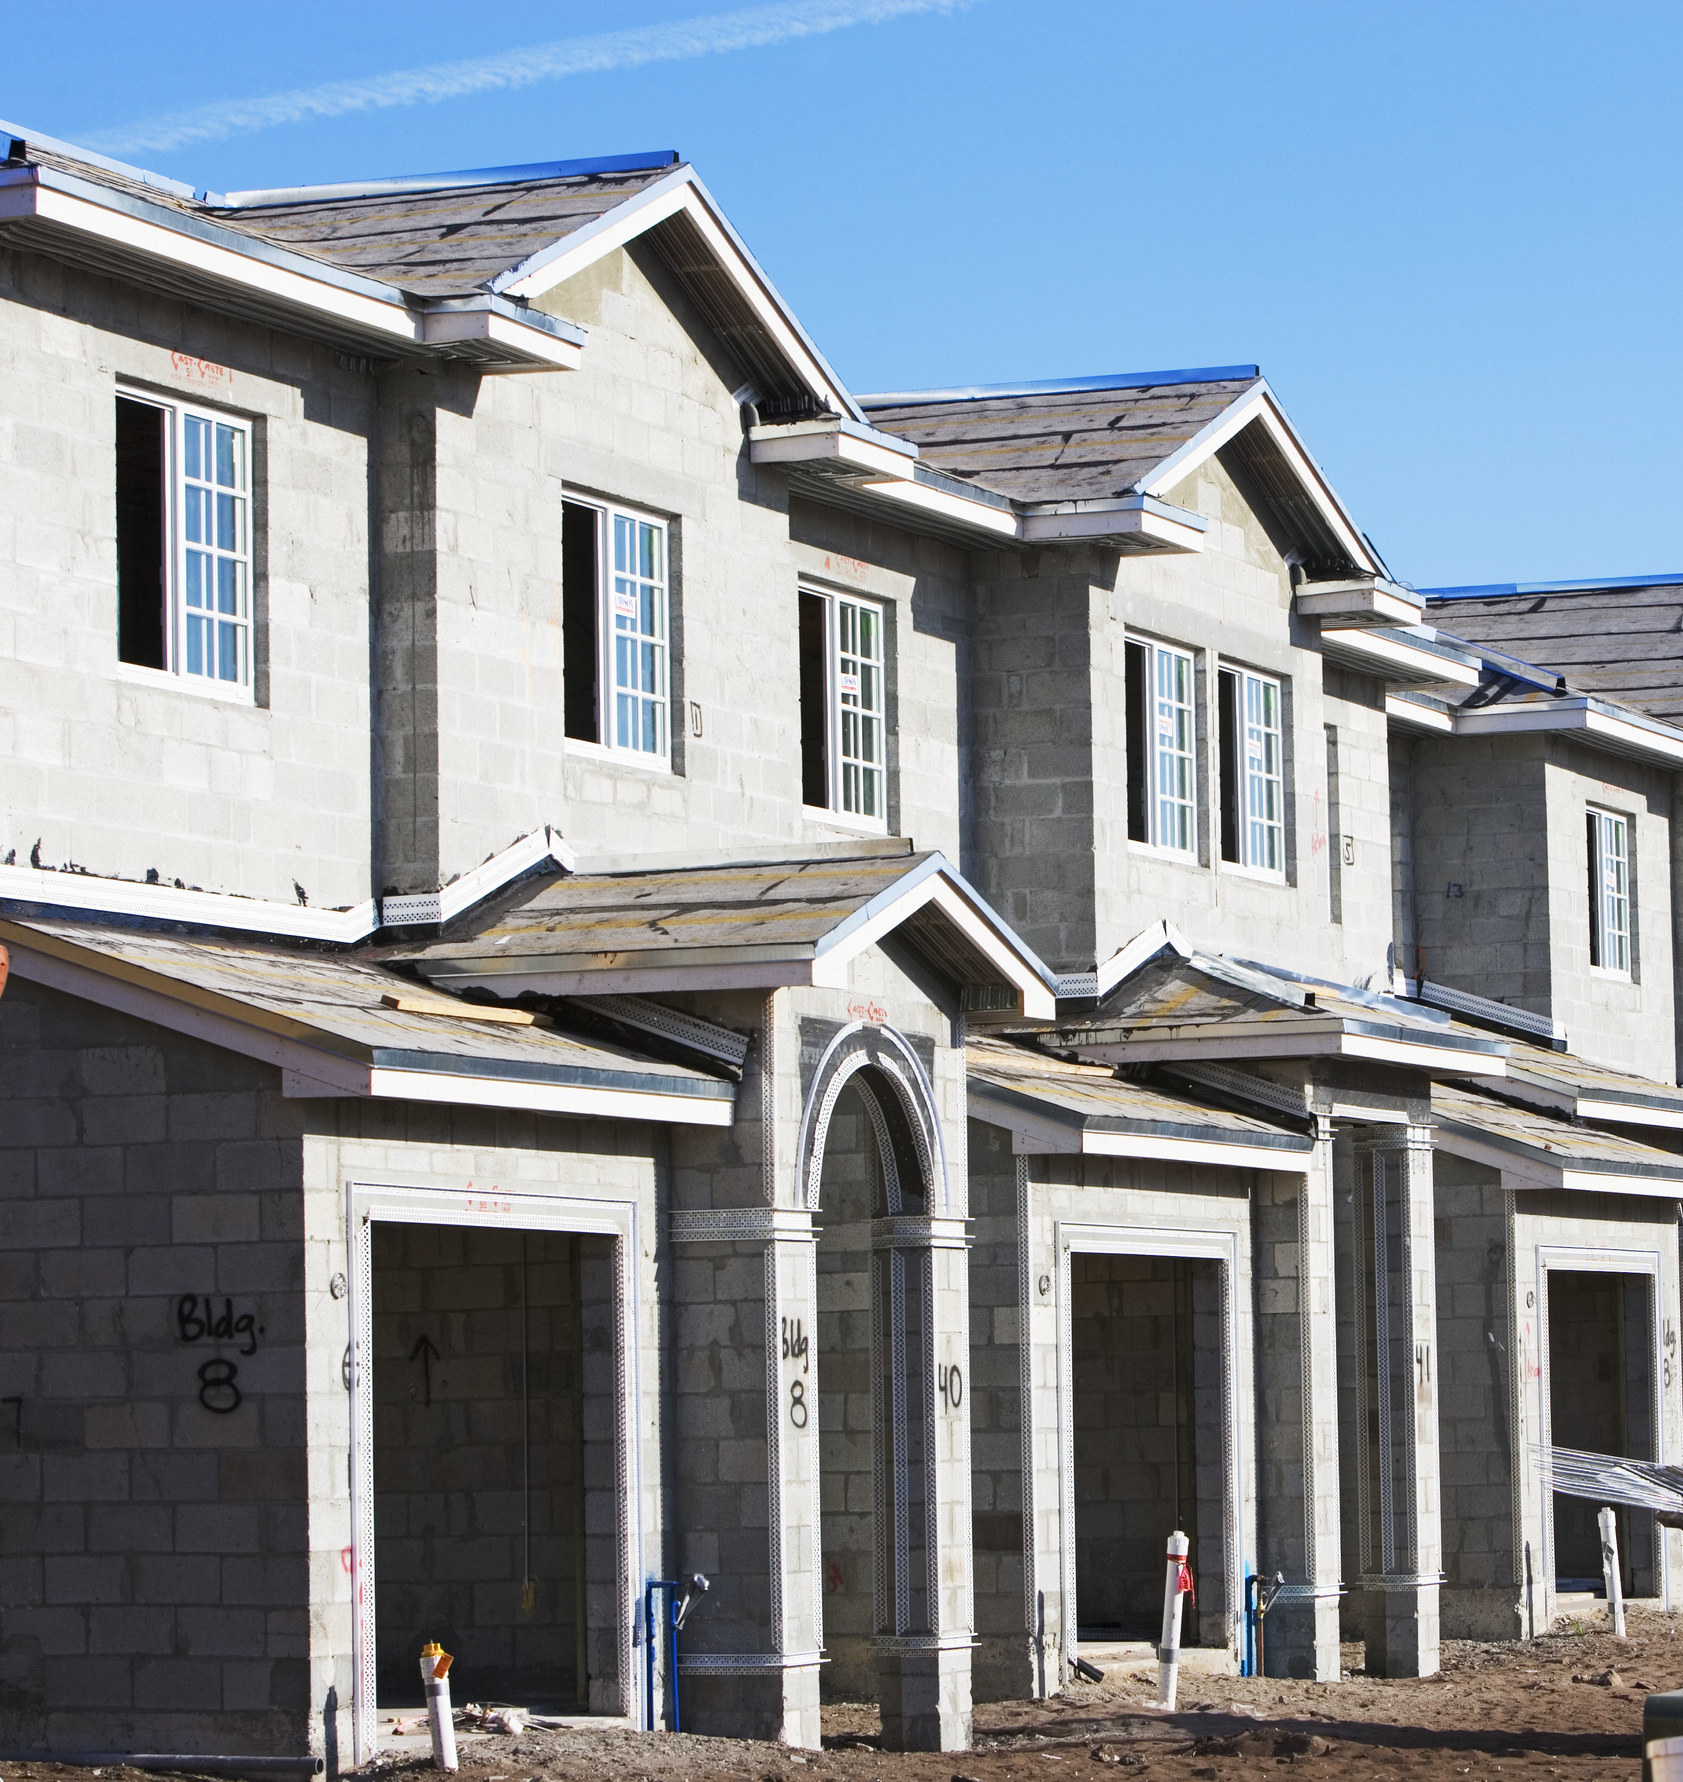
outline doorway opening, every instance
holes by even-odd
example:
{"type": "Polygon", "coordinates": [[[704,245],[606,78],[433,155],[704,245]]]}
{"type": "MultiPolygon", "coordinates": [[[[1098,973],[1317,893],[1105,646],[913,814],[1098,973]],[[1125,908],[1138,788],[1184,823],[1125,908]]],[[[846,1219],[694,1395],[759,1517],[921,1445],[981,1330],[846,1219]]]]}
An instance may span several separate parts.
{"type": "MultiPolygon", "coordinates": [[[[1644,1460],[1656,1460],[1653,1279],[1649,1275],[1549,1269],[1547,1280],[1550,1439],[1554,1445],[1644,1460]]],[[[1556,1592],[1604,1592],[1597,1504],[1555,1493],[1553,1500],[1553,1561],[1556,1592]]],[[[1615,1509],[1622,1589],[1627,1596],[1647,1597],[1657,1593],[1655,1532],[1652,1512],[1620,1506],[1615,1509]]]]}
{"type": "Polygon", "coordinates": [[[451,1676],[457,1700],[495,1701],[551,1712],[617,1711],[615,1448],[617,1431],[612,1239],[559,1232],[375,1221],[370,1229],[375,1682],[382,1706],[420,1703],[420,1648],[435,1639],[457,1658],[451,1676]]]}
{"type": "Polygon", "coordinates": [[[1167,1537],[1178,1528],[1190,1539],[1189,1562],[1199,1590],[1197,1609],[1184,1615],[1182,1639],[1187,1646],[1224,1643],[1227,1469],[1222,1419],[1223,1335],[1220,1263],[1203,1259],[1073,1252],[1070,1257],[1070,1282],[1077,1638],[1090,1643],[1156,1641],[1161,1633],[1167,1537]]]}

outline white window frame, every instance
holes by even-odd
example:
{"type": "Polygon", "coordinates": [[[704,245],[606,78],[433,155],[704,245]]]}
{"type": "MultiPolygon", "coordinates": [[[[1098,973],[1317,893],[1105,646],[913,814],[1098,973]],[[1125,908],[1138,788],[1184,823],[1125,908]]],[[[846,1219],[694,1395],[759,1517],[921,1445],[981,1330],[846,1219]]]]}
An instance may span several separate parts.
{"type": "MultiPolygon", "coordinates": [[[[596,513],[597,698],[598,732],[595,746],[615,760],[647,767],[669,768],[672,756],[671,643],[671,529],[669,521],[656,514],[567,490],[565,500],[596,513]],[[616,556],[624,527],[640,536],[644,529],[658,540],[658,574],[646,576],[638,569],[621,571],[616,556]],[[653,687],[619,686],[620,640],[633,639],[654,650],[653,687]],[[654,716],[657,735],[654,749],[621,742],[621,700],[627,697],[654,716]],[[619,630],[620,617],[636,617],[640,625],[634,634],[619,630]],[[638,600],[639,611],[622,610],[627,596],[638,600]],[[653,611],[642,610],[641,592],[649,592],[653,611]],[[644,618],[652,621],[652,629],[643,629],[644,618]]],[[[580,748],[579,738],[571,738],[568,747],[580,748]]]]}
{"type": "Polygon", "coordinates": [[[1282,883],[1286,876],[1285,693],[1283,680],[1233,664],[1223,666],[1238,681],[1236,754],[1238,773],[1238,825],[1242,870],[1282,883]]]}
{"type": "Polygon", "coordinates": [[[159,411],[166,417],[164,514],[165,560],[164,669],[119,661],[121,676],[155,684],[162,674],[186,692],[249,704],[253,700],[255,647],[252,458],[252,425],[246,418],[118,384],[115,396],[159,411]],[[217,529],[224,518],[217,475],[188,477],[190,426],[224,431],[235,443],[240,477],[221,499],[233,506],[234,541],[190,539],[201,495],[208,494],[217,529]],[[189,667],[195,657],[202,661],[202,645],[195,634],[196,614],[209,611],[216,648],[233,647],[237,672],[232,678],[189,667]],[[201,572],[194,559],[210,562],[219,585],[225,564],[235,584],[232,610],[223,610],[216,589],[212,590],[213,608],[189,607],[189,591],[201,572]]]}
{"type": "Polygon", "coordinates": [[[810,816],[833,824],[880,834],[888,831],[887,703],[886,698],[887,650],[886,610],[882,602],[804,584],[800,591],[823,601],[825,620],[825,720],[828,805],[822,809],[804,807],[810,816]],[[859,618],[869,619],[875,630],[876,654],[867,654],[857,646],[859,618]],[[875,802],[876,810],[853,808],[875,802]],[[874,780],[874,799],[868,795],[874,780]]]}
{"type": "Polygon", "coordinates": [[[1180,860],[1198,859],[1197,683],[1195,659],[1190,651],[1133,634],[1127,639],[1145,652],[1146,740],[1145,782],[1149,847],[1180,860]]]}
{"type": "Polygon", "coordinates": [[[1590,912],[1592,971],[1598,975],[1629,981],[1633,978],[1633,924],[1632,821],[1628,815],[1591,805],[1588,810],[1593,846],[1589,865],[1593,899],[1590,912]]]}

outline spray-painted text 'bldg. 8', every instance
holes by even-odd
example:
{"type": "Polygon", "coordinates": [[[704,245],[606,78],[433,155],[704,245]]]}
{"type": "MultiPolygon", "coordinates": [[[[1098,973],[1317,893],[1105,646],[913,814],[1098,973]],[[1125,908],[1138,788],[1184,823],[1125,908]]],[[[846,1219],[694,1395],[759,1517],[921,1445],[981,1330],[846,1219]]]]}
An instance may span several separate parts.
{"type": "MultiPolygon", "coordinates": [[[[1191,1537],[1197,1644],[1238,1652],[1247,1576],[1286,1577],[1266,1630],[1270,1670],[1336,1677],[1341,1633],[1393,1675],[1432,1671],[1440,1635],[1539,1631],[1600,1560],[1592,1508],[1550,1495],[1539,1443],[1680,1459],[1672,796],[1683,731],[1589,671],[1508,655],[1499,592],[1474,602],[1483,641],[1389,574],[1252,366],[857,397],[838,381],[688,165],[661,154],[289,191],[203,192],[15,130],[0,181],[0,943],[0,1747],[367,1755],[436,1637],[471,1694],[645,1716],[647,1581],[708,1575],[678,1661],[686,1726],[815,1744],[826,1696],[878,1699],[890,1744],[962,1747],[974,1699],[1057,1691],[1082,1644],[1152,1636],[1171,1529],[1191,1537]]],[[[1620,1530],[1631,1592],[1667,1599],[1683,1550],[1634,1511],[1620,1530]]]]}

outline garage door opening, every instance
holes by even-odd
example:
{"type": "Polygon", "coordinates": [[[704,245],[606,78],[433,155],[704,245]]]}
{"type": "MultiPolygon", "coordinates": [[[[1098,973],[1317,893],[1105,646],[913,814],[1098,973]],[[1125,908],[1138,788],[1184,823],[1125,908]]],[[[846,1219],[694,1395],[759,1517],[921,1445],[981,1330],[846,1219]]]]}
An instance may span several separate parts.
{"type": "Polygon", "coordinates": [[[1219,1263],[1198,1259],[1074,1253],[1070,1256],[1077,1638],[1089,1644],[1157,1640],[1161,1626],[1167,1535],[1179,1528],[1190,1538],[1189,1560],[1199,1587],[1198,1610],[1185,1616],[1184,1644],[1224,1643],[1226,1471],[1222,1422],[1223,1322],[1219,1263]]]}
{"type": "MultiPolygon", "coordinates": [[[[1549,1405],[1551,1440],[1555,1445],[1645,1460],[1655,1459],[1653,1281],[1648,1275],[1550,1269],[1548,1276],[1549,1405]]],[[[1553,1498],[1553,1561],[1557,1592],[1604,1591],[1597,1504],[1557,1494],[1553,1498]]],[[[1657,1594],[1655,1533],[1652,1512],[1618,1507],[1616,1512],[1623,1590],[1627,1596],[1645,1597],[1657,1594]]]]}
{"type": "Polygon", "coordinates": [[[561,1233],[376,1222],[371,1231],[375,1671],[381,1709],[420,1704],[419,1653],[434,1639],[457,1657],[452,1676],[456,1700],[493,1701],[560,1713],[588,1712],[596,1695],[617,1709],[614,1536],[593,1537],[592,1528],[614,1529],[612,1240],[561,1233]]]}

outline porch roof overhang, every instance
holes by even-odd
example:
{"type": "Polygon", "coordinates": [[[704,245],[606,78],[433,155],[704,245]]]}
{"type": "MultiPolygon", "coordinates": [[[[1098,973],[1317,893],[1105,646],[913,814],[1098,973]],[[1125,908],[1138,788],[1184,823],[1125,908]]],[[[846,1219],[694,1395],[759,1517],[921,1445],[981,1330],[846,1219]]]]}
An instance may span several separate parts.
{"type": "Polygon", "coordinates": [[[431,943],[386,955],[440,985],[565,996],[803,986],[847,987],[852,961],[891,933],[908,943],[955,986],[966,1010],[1046,1021],[1056,1012],[1056,979],[940,853],[878,852],[853,856],[571,874],[519,893],[495,912],[431,943]]]}
{"type": "Polygon", "coordinates": [[[1511,1044],[1505,1093],[1542,1111],[1582,1121],[1683,1131],[1683,1087],[1649,1080],[1571,1055],[1523,1043],[1511,1044]]]}
{"type": "Polygon", "coordinates": [[[1095,973],[1092,1006],[1063,1009],[1049,1042],[1098,1062],[1174,1062],[1335,1057],[1408,1067],[1428,1074],[1485,1077],[1505,1074],[1507,1042],[1453,1022],[1445,1015],[1386,996],[1323,982],[1194,949],[1165,921],[1144,932],[1095,973]]]}
{"type": "Polygon", "coordinates": [[[189,937],[100,924],[0,921],[14,974],[281,1069],[283,1094],[302,1098],[349,1097],[466,1104],[562,1114],[721,1126],[733,1120],[735,1087],[719,1076],[564,1031],[524,1011],[474,1005],[435,991],[368,959],[213,937],[189,937]]]}
{"type": "Polygon", "coordinates": [[[1010,1042],[982,1040],[970,1043],[967,1056],[970,1116],[1010,1131],[1016,1154],[1070,1154],[1139,1158],[1250,1169],[1302,1171],[1314,1147],[1310,1136],[1237,1112],[1207,1105],[1164,1088],[1120,1079],[1112,1069],[1060,1060],[1010,1042]]]}
{"type": "Polygon", "coordinates": [[[1439,1149],[1501,1171],[1504,1183],[1518,1188],[1568,1190],[1683,1198],[1683,1154],[1669,1152],[1631,1138],[1587,1128],[1527,1106],[1516,1106],[1506,1094],[1500,1099],[1460,1086],[1435,1086],[1432,1101],[1439,1149]]]}

